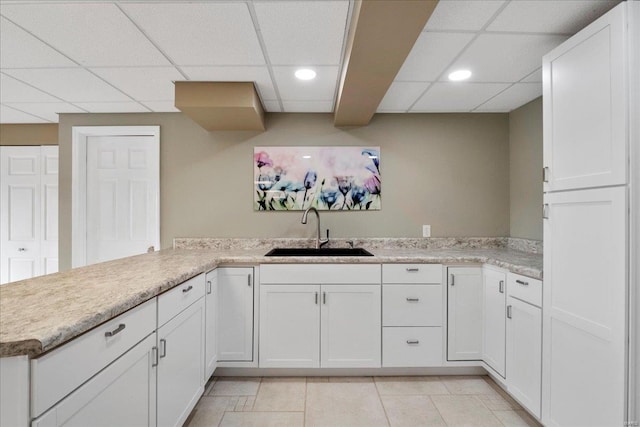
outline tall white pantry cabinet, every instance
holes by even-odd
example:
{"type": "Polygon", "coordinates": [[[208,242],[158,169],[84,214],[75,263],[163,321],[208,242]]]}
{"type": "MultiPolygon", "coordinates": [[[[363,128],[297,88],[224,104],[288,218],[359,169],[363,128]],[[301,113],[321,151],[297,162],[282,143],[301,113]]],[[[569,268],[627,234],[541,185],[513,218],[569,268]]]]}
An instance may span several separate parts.
{"type": "Polygon", "coordinates": [[[640,47],[639,24],[640,2],[631,1],[620,4],[545,56],[543,60],[544,160],[544,244],[542,422],[549,426],[579,426],[632,425],[639,420],[635,389],[639,355],[635,349],[638,331],[634,318],[637,314],[638,268],[638,239],[637,206],[640,138],[638,134],[640,69],[638,59],[640,47]]]}

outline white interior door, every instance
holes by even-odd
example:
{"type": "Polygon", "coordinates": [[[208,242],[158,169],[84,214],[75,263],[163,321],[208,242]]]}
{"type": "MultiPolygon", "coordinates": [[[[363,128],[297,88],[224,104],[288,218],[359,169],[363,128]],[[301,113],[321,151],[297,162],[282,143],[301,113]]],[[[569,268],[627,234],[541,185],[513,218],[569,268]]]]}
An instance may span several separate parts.
{"type": "Polygon", "coordinates": [[[90,264],[145,253],[150,246],[159,247],[159,142],[155,136],[105,135],[103,136],[87,136],[86,143],[86,264],[90,264]]]}
{"type": "Polygon", "coordinates": [[[58,268],[58,146],[6,146],[0,148],[0,284],[26,279],[43,274],[55,273],[58,268]]]}

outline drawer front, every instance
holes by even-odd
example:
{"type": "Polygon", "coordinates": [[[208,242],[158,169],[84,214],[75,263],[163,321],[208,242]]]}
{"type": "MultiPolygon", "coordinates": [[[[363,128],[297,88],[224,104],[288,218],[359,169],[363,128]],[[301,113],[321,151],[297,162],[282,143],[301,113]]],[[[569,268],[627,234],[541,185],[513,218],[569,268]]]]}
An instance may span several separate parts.
{"type": "Polygon", "coordinates": [[[32,402],[31,407],[32,417],[38,416],[120,356],[151,333],[156,329],[156,300],[155,298],[101,325],[45,355],[31,361],[31,394],[32,402]]]}
{"type": "Polygon", "coordinates": [[[509,296],[514,297],[539,307],[542,307],[542,281],[513,273],[509,273],[507,277],[507,293],[509,296]]]}
{"type": "Polygon", "coordinates": [[[205,274],[203,273],[186,281],[172,289],[158,296],[158,327],[163,325],[172,318],[179,314],[179,313],[205,295],[205,274]]]}
{"type": "Polygon", "coordinates": [[[442,365],[442,327],[383,327],[383,354],[382,367],[430,367],[442,365]]]}
{"type": "Polygon", "coordinates": [[[382,279],[384,284],[421,284],[440,284],[442,281],[443,270],[441,264],[383,264],[382,269],[382,279]]]}
{"type": "Polygon", "coordinates": [[[260,284],[380,284],[381,278],[381,269],[380,264],[264,264],[260,266],[260,284]]]}
{"type": "Polygon", "coordinates": [[[442,326],[442,285],[383,285],[383,326],[442,326]]]}

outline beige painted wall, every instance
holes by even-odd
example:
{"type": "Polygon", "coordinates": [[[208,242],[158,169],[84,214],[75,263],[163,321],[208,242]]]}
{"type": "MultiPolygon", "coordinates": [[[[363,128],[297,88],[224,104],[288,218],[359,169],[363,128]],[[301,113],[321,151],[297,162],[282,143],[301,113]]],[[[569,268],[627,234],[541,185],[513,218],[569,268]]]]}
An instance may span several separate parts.
{"type": "Polygon", "coordinates": [[[509,232],[508,114],[377,114],[369,126],[352,129],[339,129],[333,126],[333,116],[329,114],[267,114],[267,132],[207,132],[181,113],[145,114],[66,114],[60,115],[60,268],[69,268],[71,240],[71,126],[104,125],[161,125],[161,243],[163,248],[170,247],[174,237],[202,236],[223,237],[301,237],[314,235],[315,222],[305,226],[300,223],[301,212],[253,212],[253,147],[275,145],[380,145],[383,189],[382,210],[377,212],[321,212],[323,229],[330,228],[333,237],[421,237],[422,224],[431,224],[433,236],[506,236],[509,232]]]}
{"type": "Polygon", "coordinates": [[[542,171],[543,157],[542,99],[541,97],[509,113],[509,157],[510,171],[509,175],[510,189],[510,236],[515,237],[542,240],[543,236],[542,208],[543,202],[542,171]]]}
{"type": "Polygon", "coordinates": [[[58,145],[58,124],[52,123],[46,124],[0,124],[0,146],[22,146],[45,145],[58,145]]]}

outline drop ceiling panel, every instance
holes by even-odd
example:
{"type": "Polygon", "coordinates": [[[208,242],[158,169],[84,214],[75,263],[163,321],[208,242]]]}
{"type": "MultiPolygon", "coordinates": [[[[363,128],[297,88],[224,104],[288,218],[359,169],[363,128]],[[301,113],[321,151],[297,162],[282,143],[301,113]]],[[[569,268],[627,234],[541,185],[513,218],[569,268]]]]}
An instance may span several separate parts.
{"type": "Polygon", "coordinates": [[[55,67],[76,66],[76,64],[52,48],[4,18],[0,18],[0,63],[3,68],[55,67]]]}
{"type": "Polygon", "coordinates": [[[125,113],[146,112],[150,110],[135,102],[84,102],[82,103],[74,103],[79,107],[92,113],[125,113]]]}
{"type": "Polygon", "coordinates": [[[255,82],[261,98],[270,100],[277,99],[276,94],[271,77],[266,66],[238,66],[234,67],[181,67],[182,71],[188,76],[190,80],[197,81],[251,81],[255,82]]]}
{"type": "Polygon", "coordinates": [[[502,0],[440,0],[428,22],[425,28],[427,30],[480,30],[505,2],[502,0]]]}
{"type": "Polygon", "coordinates": [[[279,90],[280,96],[283,101],[333,101],[334,98],[339,67],[335,66],[329,66],[325,67],[311,67],[316,71],[317,75],[314,80],[304,81],[298,79],[293,75],[297,67],[273,67],[274,76],[279,90]]]}
{"type": "Polygon", "coordinates": [[[472,110],[509,86],[509,84],[485,83],[434,83],[423,97],[419,99],[412,109],[413,112],[468,112],[472,110]]]}
{"type": "Polygon", "coordinates": [[[124,3],[120,6],[166,54],[178,65],[261,65],[265,63],[264,58],[248,8],[245,3],[197,3],[183,2],[181,3],[124,3]]]}
{"type": "Polygon", "coordinates": [[[114,86],[135,99],[140,100],[151,101],[173,99],[175,87],[172,81],[185,79],[174,67],[151,67],[139,68],[135,68],[91,68],[92,71],[114,86]]]}
{"type": "Polygon", "coordinates": [[[539,68],[533,72],[523,79],[522,78],[521,82],[532,83],[541,83],[542,81],[542,68],[539,68]]]}
{"type": "Polygon", "coordinates": [[[520,106],[525,104],[542,95],[542,87],[540,83],[517,83],[499,94],[485,103],[478,107],[475,111],[482,112],[508,112],[520,106]]]}
{"type": "Polygon", "coordinates": [[[48,69],[19,69],[5,70],[6,73],[41,89],[68,102],[117,101],[129,101],[128,97],[89,72],[80,68],[50,68],[48,69]]]}
{"type": "Polygon", "coordinates": [[[21,102],[58,102],[61,100],[54,97],[4,74],[0,74],[0,103],[21,102]]]}
{"type": "Polygon", "coordinates": [[[417,99],[425,90],[429,85],[429,83],[423,82],[393,82],[380,104],[377,111],[379,112],[402,111],[406,111],[417,99]]]}
{"type": "Polygon", "coordinates": [[[141,103],[154,112],[180,112],[180,110],[176,108],[173,100],[166,100],[162,101],[145,101],[141,103]]]}
{"type": "Polygon", "coordinates": [[[282,112],[282,109],[279,102],[276,100],[262,100],[262,103],[264,108],[266,112],[282,112]]]}
{"type": "Polygon", "coordinates": [[[316,113],[320,112],[323,113],[329,113],[333,111],[333,101],[283,101],[284,111],[285,112],[316,113]]]}
{"type": "Polygon", "coordinates": [[[341,54],[348,13],[349,1],[296,1],[294,2],[255,2],[254,6],[259,26],[271,64],[278,65],[338,65],[341,60],[341,54]]]}
{"type": "Polygon", "coordinates": [[[53,122],[58,122],[58,113],[82,113],[86,111],[68,103],[58,102],[56,103],[22,103],[8,104],[8,106],[27,113],[44,118],[53,122]]]}
{"type": "Polygon", "coordinates": [[[494,31],[536,32],[574,34],[617,4],[618,0],[565,0],[559,1],[537,0],[511,1],[489,26],[486,30],[494,31]]]}
{"type": "Polygon", "coordinates": [[[463,69],[470,69],[473,73],[470,81],[483,82],[517,82],[541,66],[542,56],[566,40],[566,36],[549,35],[483,34],[476,39],[448,70],[463,69]]]}
{"type": "Polygon", "coordinates": [[[473,39],[474,35],[467,33],[443,33],[423,32],[419,37],[402,67],[396,76],[394,81],[435,81],[441,73],[470,41],[473,39]]]}
{"type": "Polygon", "coordinates": [[[12,108],[8,107],[4,105],[0,105],[0,123],[48,123],[49,121],[35,116],[18,111],[12,108]]]}
{"type": "Polygon", "coordinates": [[[167,60],[114,4],[76,2],[70,3],[6,4],[2,6],[2,14],[84,66],[124,66],[169,65],[167,60]]]}

